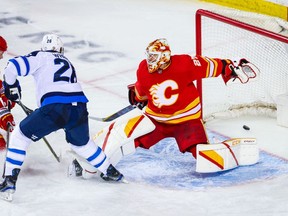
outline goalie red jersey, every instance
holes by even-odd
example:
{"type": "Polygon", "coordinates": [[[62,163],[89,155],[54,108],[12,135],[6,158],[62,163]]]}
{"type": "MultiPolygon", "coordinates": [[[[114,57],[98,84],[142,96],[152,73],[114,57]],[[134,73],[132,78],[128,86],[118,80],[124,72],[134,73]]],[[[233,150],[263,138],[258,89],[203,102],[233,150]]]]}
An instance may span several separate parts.
{"type": "Polygon", "coordinates": [[[148,115],[157,121],[166,123],[175,124],[193,119],[197,119],[201,117],[201,107],[199,95],[197,90],[193,83],[193,81],[204,78],[212,77],[216,77],[225,72],[226,66],[230,64],[230,60],[213,59],[208,57],[196,56],[192,58],[188,55],[175,55],[171,57],[170,64],[164,70],[160,69],[152,73],[149,73],[146,60],[143,60],[140,64],[137,73],[137,81],[135,84],[136,96],[139,101],[148,100],[148,105],[145,111],[147,115],[148,115]]]}
{"type": "Polygon", "coordinates": [[[137,72],[137,80],[135,84],[127,86],[129,89],[128,96],[130,104],[138,106],[140,109],[145,107],[145,113],[153,123],[156,128],[151,132],[135,139],[134,142],[136,147],[140,147],[148,149],[166,137],[174,137],[181,152],[191,152],[195,157],[196,153],[196,145],[208,143],[208,140],[204,126],[202,122],[201,114],[202,110],[198,91],[194,85],[194,81],[206,78],[216,77],[221,75],[225,84],[237,79],[242,83],[246,83],[251,79],[255,79],[258,69],[245,59],[242,59],[234,65],[232,61],[228,59],[211,58],[197,55],[193,57],[185,54],[179,55],[171,55],[170,48],[165,38],[161,38],[150,43],[146,49],[147,58],[140,63],[137,72]]]}

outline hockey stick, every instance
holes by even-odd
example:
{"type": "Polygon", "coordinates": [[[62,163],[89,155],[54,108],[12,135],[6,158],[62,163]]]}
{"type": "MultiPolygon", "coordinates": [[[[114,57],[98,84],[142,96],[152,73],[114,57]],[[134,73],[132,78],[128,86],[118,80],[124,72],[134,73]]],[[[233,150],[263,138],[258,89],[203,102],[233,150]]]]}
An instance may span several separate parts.
{"type": "MultiPolygon", "coordinates": [[[[10,133],[11,128],[13,128],[13,127],[8,121],[7,128],[6,143],[6,152],[5,156],[6,154],[5,159],[7,156],[8,149],[9,147],[10,133]]],[[[5,176],[5,162],[4,160],[4,165],[2,177],[4,180],[5,176]]]]}
{"type": "MultiPolygon", "coordinates": [[[[57,155],[51,146],[48,141],[44,136],[43,138],[42,138],[49,149],[58,162],[60,163],[60,157],[58,156],[57,155]]],[[[17,102],[17,103],[23,110],[26,114],[27,116],[31,114],[33,111],[33,110],[27,107],[20,101],[17,102]]]]}
{"type": "Polygon", "coordinates": [[[20,106],[23,110],[27,116],[31,114],[33,111],[33,110],[27,107],[20,101],[16,103],[19,105],[20,105],[20,106]]]}
{"type": "Polygon", "coordinates": [[[119,117],[136,108],[138,106],[133,105],[129,105],[124,108],[120,110],[113,114],[103,118],[90,116],[88,117],[91,119],[99,121],[106,122],[112,121],[119,117]]]}

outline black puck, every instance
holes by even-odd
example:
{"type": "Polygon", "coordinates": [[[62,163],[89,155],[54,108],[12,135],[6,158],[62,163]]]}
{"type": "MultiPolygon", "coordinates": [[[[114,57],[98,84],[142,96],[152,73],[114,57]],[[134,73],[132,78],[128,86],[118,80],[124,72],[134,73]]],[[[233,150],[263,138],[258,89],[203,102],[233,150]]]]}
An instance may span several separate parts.
{"type": "Polygon", "coordinates": [[[248,125],[243,125],[243,129],[248,130],[250,130],[250,127],[246,126],[248,125]]]}

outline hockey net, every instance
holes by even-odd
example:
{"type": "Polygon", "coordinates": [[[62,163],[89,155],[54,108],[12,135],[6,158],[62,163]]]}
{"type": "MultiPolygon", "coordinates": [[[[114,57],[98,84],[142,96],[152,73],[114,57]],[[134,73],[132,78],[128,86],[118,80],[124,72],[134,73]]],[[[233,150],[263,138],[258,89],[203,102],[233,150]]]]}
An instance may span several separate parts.
{"type": "Polygon", "coordinates": [[[226,86],[221,77],[215,78],[211,78],[197,81],[197,87],[200,92],[203,108],[203,119],[206,121],[217,117],[226,118],[237,117],[241,115],[266,115],[276,117],[277,103],[277,96],[288,92],[288,48],[287,23],[268,16],[235,10],[212,11],[202,10],[198,10],[196,14],[196,52],[197,54],[214,58],[228,58],[232,60],[244,57],[258,67],[261,73],[256,81],[245,84],[241,84],[236,81],[226,86]]]}

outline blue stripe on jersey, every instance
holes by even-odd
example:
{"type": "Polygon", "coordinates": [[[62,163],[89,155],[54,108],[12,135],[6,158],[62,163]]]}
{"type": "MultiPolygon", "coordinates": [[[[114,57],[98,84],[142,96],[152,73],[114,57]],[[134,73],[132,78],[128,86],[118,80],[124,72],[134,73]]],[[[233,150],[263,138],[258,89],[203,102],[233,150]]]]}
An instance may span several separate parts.
{"type": "Polygon", "coordinates": [[[10,59],[9,62],[13,63],[15,65],[17,72],[18,76],[21,76],[20,66],[18,62],[14,59],[10,59]]]}
{"type": "Polygon", "coordinates": [[[22,56],[21,57],[23,60],[25,64],[26,68],[26,72],[24,76],[27,76],[30,70],[30,66],[27,58],[28,57],[22,56]]]}
{"type": "MultiPolygon", "coordinates": [[[[86,97],[82,91],[78,92],[62,92],[56,91],[58,92],[54,91],[56,92],[50,92],[43,95],[40,101],[41,103],[42,104],[45,99],[46,101],[46,97],[47,98],[58,96],[68,97],[77,96],[81,97],[82,96],[86,97]]],[[[76,102],[81,102],[79,101],[73,101],[76,102]]],[[[88,103],[88,100],[87,101],[88,103]]]]}
{"type": "Polygon", "coordinates": [[[19,161],[11,159],[11,158],[7,157],[6,160],[8,162],[9,162],[14,165],[22,166],[23,162],[24,161],[19,161]]]}
{"type": "Polygon", "coordinates": [[[41,98],[41,106],[44,106],[49,104],[58,103],[62,103],[66,104],[70,103],[77,102],[87,103],[88,101],[88,100],[84,94],[82,92],[82,95],[54,95],[53,97],[53,95],[43,98],[43,101],[41,98]]]}

